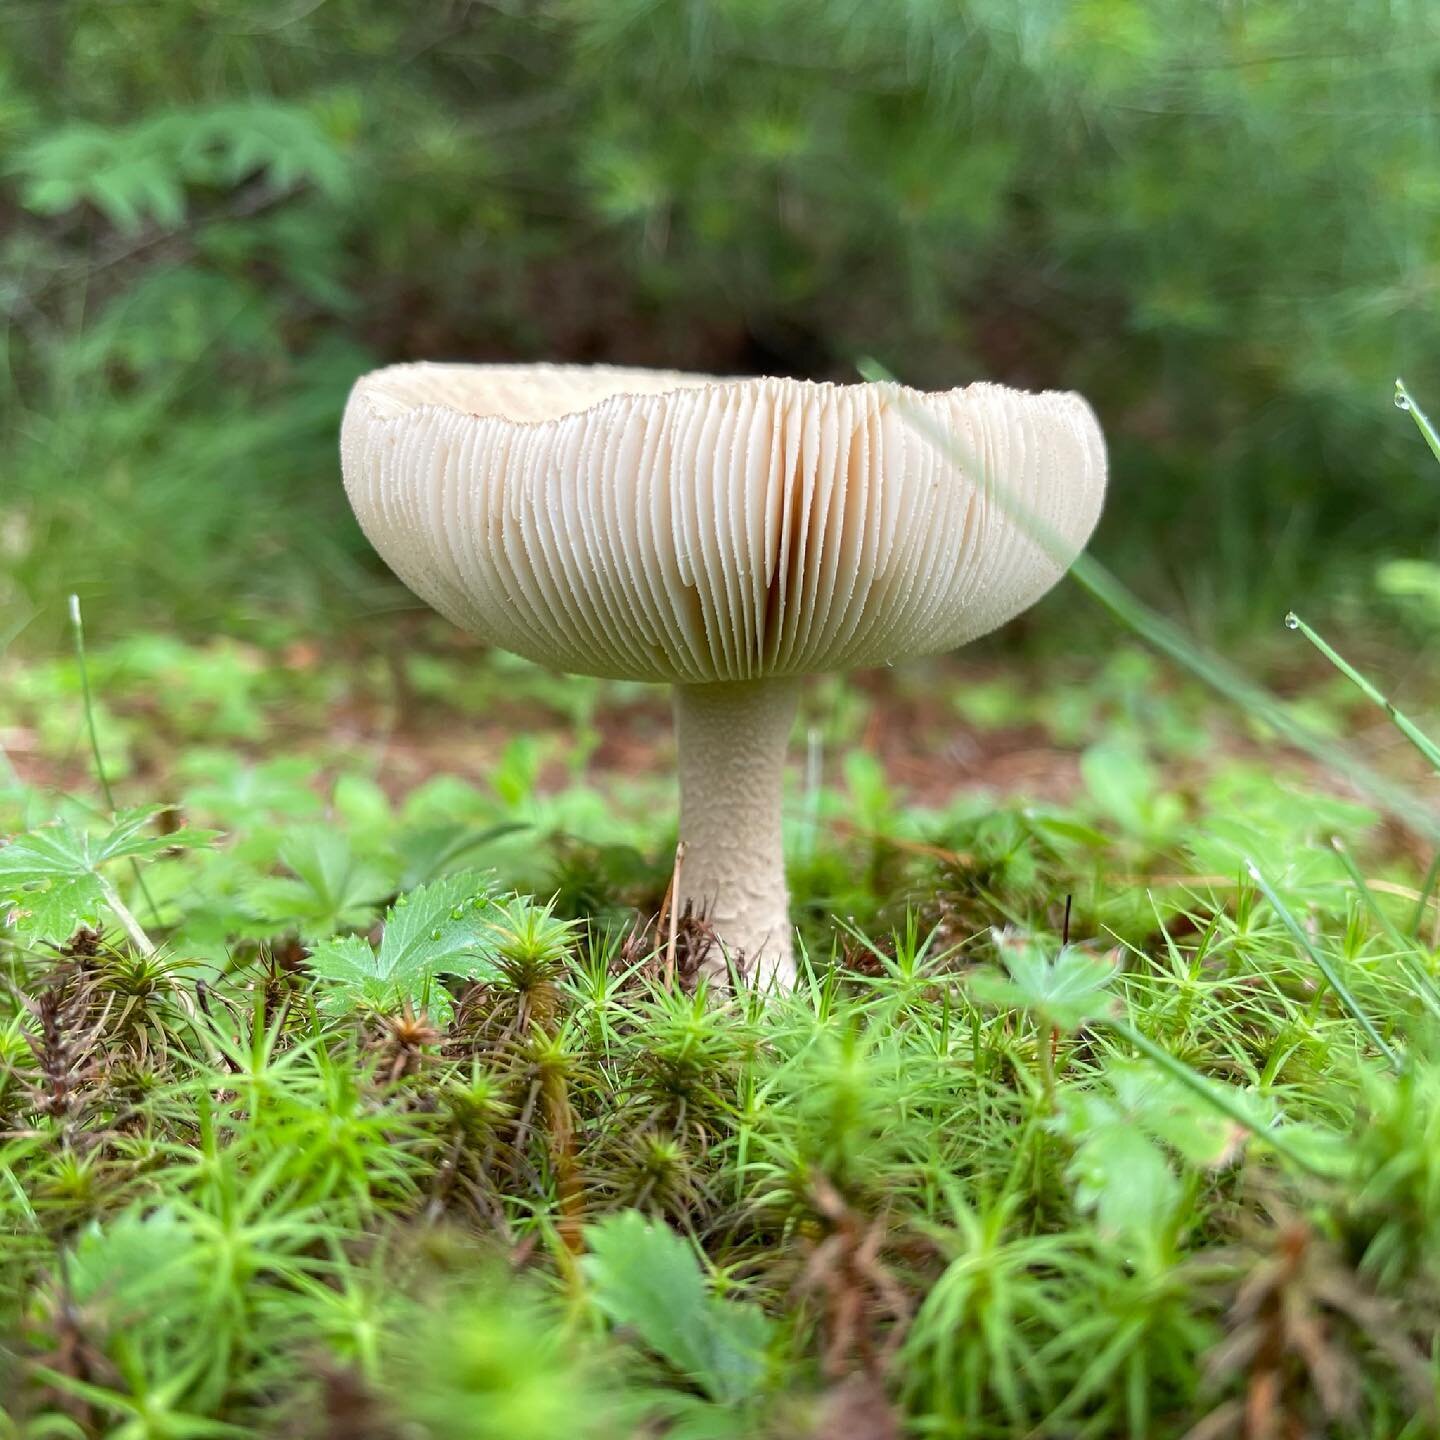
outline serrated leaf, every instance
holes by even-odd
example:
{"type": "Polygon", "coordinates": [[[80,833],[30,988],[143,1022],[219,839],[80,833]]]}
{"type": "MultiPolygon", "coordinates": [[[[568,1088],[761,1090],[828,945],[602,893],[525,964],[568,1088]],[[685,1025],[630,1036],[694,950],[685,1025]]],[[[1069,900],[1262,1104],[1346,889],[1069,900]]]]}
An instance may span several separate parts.
{"type": "Polygon", "coordinates": [[[402,895],[387,912],[379,950],[358,936],[338,937],[313,948],[309,963],[318,980],[334,985],[339,993],[331,998],[331,1005],[366,1002],[383,1008],[406,1001],[443,1019],[449,1005],[436,977],[446,974],[472,978],[497,978],[499,973],[485,946],[489,928],[486,906],[490,890],[486,877],[474,871],[455,874],[402,895]]]}
{"type": "Polygon", "coordinates": [[[711,1297],[693,1247],[668,1227],[632,1210],[607,1217],[584,1231],[589,1254],[581,1262],[597,1305],[613,1322],[633,1329],[648,1348],[696,1383],[714,1402],[732,1404],[754,1398],[765,1375],[765,1353],[772,1331],[771,1323],[757,1305],[711,1297]]]}
{"type": "MultiPolygon", "coordinates": [[[[1115,1060],[1107,1067],[1107,1077],[1126,1125],[1139,1126],[1180,1153],[1188,1162],[1210,1169],[1227,1163],[1235,1157],[1249,1133],[1171,1078],[1134,1061],[1115,1060]]],[[[1213,1089],[1229,1091],[1233,1103],[1256,1111],[1255,1129],[1267,1128],[1268,1121],[1260,1112],[1260,1105],[1248,1104],[1255,1098],[1212,1079],[1213,1089]]]]}
{"type": "MultiPolygon", "coordinates": [[[[1067,1173],[1076,1187],[1076,1203],[1084,1210],[1093,1211],[1100,1229],[1107,1237],[1142,1240],[1155,1235],[1168,1221],[1181,1194],[1180,1184],[1161,1150],[1148,1136],[1124,1123],[1118,1113],[1103,1106],[1085,1107],[1077,1149],[1067,1173]]],[[[1077,1124],[1080,1115],[1067,1109],[1072,1126],[1077,1124]]]]}
{"type": "Polygon", "coordinates": [[[477,950],[485,927],[483,907],[475,904],[490,895],[490,884],[481,873],[467,870],[419,887],[402,896],[387,913],[379,955],[384,975],[401,985],[442,973],[474,978],[497,973],[477,950]]]}
{"type": "Polygon", "coordinates": [[[358,994],[369,995],[373,987],[383,987],[385,977],[376,951],[366,939],[357,935],[346,935],[332,938],[315,947],[308,958],[309,968],[317,980],[339,985],[358,994]]]}
{"type": "Polygon", "coordinates": [[[109,830],[97,836],[63,821],[19,834],[0,846],[0,917],[25,939],[65,941],[79,925],[94,923],[105,900],[105,886],[98,872],[101,866],[116,859],[152,856],[171,849],[207,844],[217,832],[184,830],[164,835],[143,833],[145,827],[166,807],[149,807],[117,813],[109,830]]]}
{"type": "MultiPolygon", "coordinates": [[[[1061,1092],[1060,1111],[1051,1128],[1075,1145],[1075,1154],[1067,1173],[1076,1187],[1076,1200],[1082,1209],[1093,1210],[1103,1233],[1138,1241],[1152,1236],[1168,1222],[1181,1195],[1180,1183],[1162,1145],[1170,1147],[1191,1163],[1211,1168],[1230,1162],[1243,1144],[1247,1133],[1199,1097],[1152,1067],[1116,1059],[1106,1069],[1109,1094],[1088,1090],[1061,1092]]],[[[1257,1128],[1265,1124],[1257,1113],[1257,1128]]]]}
{"type": "Polygon", "coordinates": [[[4,877],[0,874],[0,928],[10,928],[22,939],[33,941],[43,940],[62,944],[82,925],[94,925],[98,920],[104,897],[96,876],[85,874],[54,879],[47,883],[24,889],[8,887],[4,877]]]}
{"type": "Polygon", "coordinates": [[[280,847],[278,861],[293,873],[288,877],[267,877],[252,888],[253,902],[260,913],[276,928],[296,930],[306,941],[365,925],[373,919],[375,909],[394,888],[394,877],[377,865],[356,856],[346,835],[335,830],[312,828],[292,832],[280,847]]]}
{"type": "Polygon", "coordinates": [[[1024,936],[998,935],[999,954],[1009,979],[990,973],[977,974],[971,982],[971,990],[979,998],[997,1006],[1021,1008],[1031,1013],[1042,1024],[1069,1031],[1114,1011],[1116,1001],[1109,988],[1116,969],[1110,961],[1073,946],[1063,946],[1052,961],[1043,947],[1024,936]]]}
{"type": "Polygon", "coordinates": [[[144,827],[169,808],[164,806],[152,806],[117,812],[110,831],[98,840],[95,853],[96,864],[124,856],[148,856],[178,849],[201,848],[220,836],[221,831],[187,827],[167,833],[143,834],[144,827]]]}

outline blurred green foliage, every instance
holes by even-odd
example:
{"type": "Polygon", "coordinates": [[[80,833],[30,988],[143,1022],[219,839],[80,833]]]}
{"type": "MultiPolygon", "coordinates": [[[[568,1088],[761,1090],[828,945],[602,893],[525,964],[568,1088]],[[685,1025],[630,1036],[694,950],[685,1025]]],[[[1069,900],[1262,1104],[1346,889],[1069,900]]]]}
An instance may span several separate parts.
{"type": "Polygon", "coordinates": [[[0,13],[0,304],[6,328],[0,542],[0,611],[13,629],[80,588],[102,630],[144,620],[233,627],[397,603],[360,544],[339,489],[333,437],[347,385],[365,367],[395,358],[563,358],[846,377],[869,354],[917,385],[951,385],[983,376],[1084,390],[1112,438],[1116,486],[1102,542],[1217,620],[1291,602],[1327,557],[1402,548],[1434,511],[1429,481],[1414,479],[1414,437],[1387,422],[1392,375],[1435,390],[1440,12],[1416,0],[1259,0],[1243,5],[1157,0],[435,0],[420,7],[373,0],[12,0],[0,13]]]}

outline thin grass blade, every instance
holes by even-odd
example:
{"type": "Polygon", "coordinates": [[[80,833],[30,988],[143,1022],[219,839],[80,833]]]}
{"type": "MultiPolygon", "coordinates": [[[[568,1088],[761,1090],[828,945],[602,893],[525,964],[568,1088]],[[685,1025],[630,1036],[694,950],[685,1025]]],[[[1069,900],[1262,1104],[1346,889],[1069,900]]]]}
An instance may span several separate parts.
{"type": "Polygon", "coordinates": [[[1433,768],[1440,772],[1440,746],[1433,741],[1371,682],[1332,647],[1313,628],[1293,611],[1285,617],[1287,627],[1300,633],[1342,674],[1373,703],[1385,712],[1396,727],[1433,768]]]}
{"type": "Polygon", "coordinates": [[[1344,1007],[1362,1028],[1372,1043],[1396,1070],[1402,1069],[1400,1059],[1383,1038],[1331,960],[1317,947],[1256,864],[1247,857],[1245,863],[1248,872],[1296,943],[1322,974],[1344,1007]]]}
{"type": "Polygon", "coordinates": [[[1412,937],[1405,935],[1382,909],[1354,859],[1340,837],[1335,836],[1331,843],[1371,915],[1378,923],[1395,946],[1398,960],[1409,975],[1421,1000],[1435,1017],[1440,1018],[1440,989],[1414,953],[1416,942],[1412,937]]]}
{"type": "Polygon", "coordinates": [[[1313,1174],[1324,1174],[1324,1170],[1292,1145],[1281,1129],[1257,1126],[1253,1117],[1208,1083],[1204,1077],[1127,1022],[1115,1018],[1106,1022],[1112,1030],[1167,1073],[1249,1134],[1262,1141],[1293,1163],[1313,1174]]]}
{"type": "Polygon", "coordinates": [[[1440,461],[1440,435],[1424,411],[1413,398],[1402,380],[1397,378],[1395,385],[1395,405],[1410,414],[1416,425],[1435,457],[1440,461]]]}

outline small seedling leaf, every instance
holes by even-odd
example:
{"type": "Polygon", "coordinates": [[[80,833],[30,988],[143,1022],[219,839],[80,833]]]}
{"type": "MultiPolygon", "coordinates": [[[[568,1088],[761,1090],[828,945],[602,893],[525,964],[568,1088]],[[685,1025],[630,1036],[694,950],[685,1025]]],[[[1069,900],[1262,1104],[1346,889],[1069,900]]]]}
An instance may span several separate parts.
{"type": "Polygon", "coordinates": [[[1043,946],[1028,937],[1000,933],[996,941],[1009,979],[992,973],[977,974],[971,982],[971,990],[978,998],[995,1006],[1025,1009],[1041,1024],[1070,1032],[1090,1021],[1113,1013],[1117,1003],[1110,987],[1116,969],[1108,958],[1093,955],[1075,946],[1063,946],[1052,960],[1043,946]]]}

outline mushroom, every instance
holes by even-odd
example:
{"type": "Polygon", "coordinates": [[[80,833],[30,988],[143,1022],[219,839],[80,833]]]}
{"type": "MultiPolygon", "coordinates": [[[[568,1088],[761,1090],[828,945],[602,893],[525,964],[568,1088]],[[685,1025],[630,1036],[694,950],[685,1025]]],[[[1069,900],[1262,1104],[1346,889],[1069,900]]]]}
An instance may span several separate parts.
{"type": "Polygon", "coordinates": [[[705,914],[722,946],[702,967],[720,981],[729,957],[765,984],[790,989],[794,971],[781,838],[781,775],[802,676],[948,650],[1000,626],[1048,591],[1086,542],[1099,516],[1107,473],[1101,432],[1086,402],[1072,393],[1029,394],[986,383],[934,394],[887,383],[840,385],[783,379],[735,379],[612,367],[408,364],[378,370],[357,381],[346,407],[340,444],[346,490],[364,533],[396,574],[424,601],[484,641],[564,672],[673,684],[684,860],[673,904],[705,914]],[[926,430],[953,437],[954,445],[936,444],[926,430]]]}

